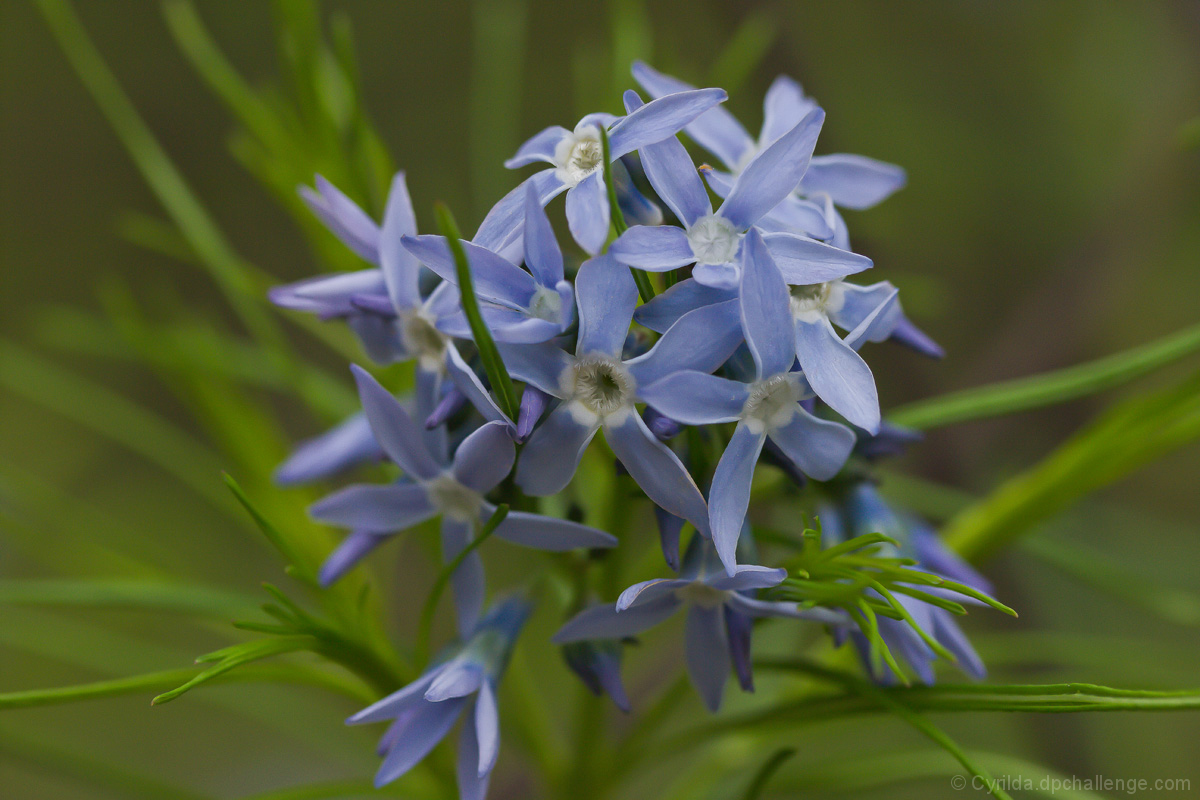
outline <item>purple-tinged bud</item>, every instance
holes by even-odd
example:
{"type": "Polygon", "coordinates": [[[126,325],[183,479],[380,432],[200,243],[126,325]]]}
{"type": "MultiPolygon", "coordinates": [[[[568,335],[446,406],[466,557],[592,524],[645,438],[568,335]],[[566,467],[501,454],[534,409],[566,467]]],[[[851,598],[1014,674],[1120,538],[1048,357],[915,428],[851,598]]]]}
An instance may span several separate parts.
{"type": "Polygon", "coordinates": [[[655,516],[659,531],[662,550],[664,558],[671,569],[678,572],[680,565],[680,538],[684,520],[655,505],[654,510],[655,516]]]}
{"type": "Polygon", "coordinates": [[[879,432],[871,436],[860,435],[856,445],[856,452],[862,457],[873,460],[880,458],[901,455],[907,450],[909,446],[920,441],[924,438],[924,434],[918,431],[892,424],[885,421],[881,425],[879,432]]]}
{"type": "Polygon", "coordinates": [[[648,407],[643,414],[643,418],[648,427],[658,440],[665,441],[672,439],[682,431],[683,425],[648,407]]]}
{"type": "Polygon", "coordinates": [[[531,385],[527,385],[523,392],[518,415],[516,437],[516,443],[524,443],[532,432],[535,426],[545,411],[551,399],[550,395],[531,385]]]}
{"type": "Polygon", "coordinates": [[[465,406],[467,399],[465,395],[455,387],[451,386],[425,421],[424,425],[427,430],[431,430],[441,425],[465,406]]]}

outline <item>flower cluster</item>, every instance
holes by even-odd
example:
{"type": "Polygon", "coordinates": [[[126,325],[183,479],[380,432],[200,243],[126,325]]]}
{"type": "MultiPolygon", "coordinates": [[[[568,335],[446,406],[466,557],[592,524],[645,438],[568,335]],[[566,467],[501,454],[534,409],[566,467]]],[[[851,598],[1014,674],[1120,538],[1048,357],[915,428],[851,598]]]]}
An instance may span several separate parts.
{"type": "MultiPolygon", "coordinates": [[[[452,579],[460,641],[414,683],[351,718],[351,723],[394,720],[382,742],[381,785],[417,763],[465,712],[458,769],[462,797],[481,798],[498,749],[495,685],[528,610],[528,600],[508,598],[487,609],[483,562],[471,544],[501,502],[537,508],[536,499],[567,488],[597,431],[656,510],[665,561],[679,576],[634,584],[611,605],[582,606],[556,635],[569,664],[591,688],[630,706],[619,673],[621,642],[686,607],[686,668],[707,707],[716,711],[731,671],[745,690],[753,689],[749,652],[753,620],[764,617],[808,618],[863,646],[858,619],[838,609],[766,596],[788,578],[787,570],[759,565],[747,513],[757,464],[774,463],[800,484],[838,481],[824,494],[830,530],[884,532],[909,542],[920,564],[981,588],[983,580],[948,557],[924,531],[889,512],[866,482],[847,485],[845,465],[869,450],[889,447],[872,372],[858,352],[867,343],[892,339],[935,357],[941,350],[903,315],[896,289],[886,281],[863,286],[845,279],[872,268],[872,260],[853,252],[840,208],[867,209],[904,185],[902,169],[856,155],[813,155],[825,113],[791,80],[780,77],[765,96],[763,128],[756,140],[724,109],[722,89],[696,89],[638,63],[632,74],[650,98],[626,92],[625,115],[589,114],[570,129],[556,125],[533,135],[506,165],[547,164],[496,204],[469,242],[419,234],[403,172],[395,177],[381,225],[321,177],[301,194],[324,224],[373,267],[276,288],[271,297],[280,306],[343,321],[357,333],[369,358],[379,365],[415,361],[415,392],[402,403],[359,366],[354,368],[364,412],[300,447],[278,472],[281,483],[329,479],[364,461],[391,460],[403,474],[391,485],[352,485],[314,504],[313,517],[351,531],[322,568],[321,581],[334,582],[389,536],[440,515],[444,560],[457,563],[452,579]],[[510,380],[524,384],[518,409],[504,404],[487,373],[479,319],[510,380]],[[566,228],[586,260],[564,255],[545,206],[564,192],[566,228]],[[678,135],[682,132],[718,159],[725,171],[695,164],[678,135]],[[686,427],[724,451],[708,460],[680,434],[686,427]],[[680,560],[680,532],[689,522],[696,531],[680,560]],[[460,286],[464,252],[472,286],[460,286]]],[[[882,635],[923,679],[932,680],[926,636],[937,637],[974,675],[983,669],[946,610],[914,600],[910,608],[924,635],[891,618],[882,635]]],[[[616,547],[614,532],[527,511],[509,511],[492,533],[511,543],[547,551],[616,547]]]]}

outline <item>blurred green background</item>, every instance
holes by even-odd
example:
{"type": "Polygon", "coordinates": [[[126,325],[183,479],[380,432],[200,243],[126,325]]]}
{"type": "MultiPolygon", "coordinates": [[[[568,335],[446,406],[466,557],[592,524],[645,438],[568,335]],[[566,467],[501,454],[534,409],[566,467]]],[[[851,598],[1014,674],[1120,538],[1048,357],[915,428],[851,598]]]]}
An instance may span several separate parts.
{"type": "MultiPolygon", "coordinates": [[[[886,344],[868,354],[886,406],[1084,361],[1162,336],[1200,320],[1200,158],[1193,119],[1200,113],[1200,3],[759,2],[669,1],[651,3],[448,0],[441,2],[326,2],[322,8],[352,25],[366,109],[395,165],[406,170],[422,228],[432,230],[432,202],[447,201],[467,231],[519,178],[500,164],[525,138],[549,124],[571,125],[585,110],[617,110],[633,56],[697,83],[726,85],[732,112],[757,131],[763,92],[778,72],[796,77],[829,113],[817,152],[859,152],[906,167],[909,186],[877,209],[847,216],[855,249],[875,259],[877,277],[900,285],[907,310],[949,353],[939,364],[886,344]]],[[[222,508],[221,467],[265,496],[270,468],[290,440],[321,431],[350,391],[344,357],[292,326],[283,334],[344,392],[315,413],[245,360],[249,396],[284,422],[280,431],[213,422],[238,380],[148,369],[127,340],[162,322],[240,329],[208,274],[169,253],[176,243],[151,224],[163,211],[31,3],[0,3],[0,475],[0,579],[183,576],[256,600],[260,580],[283,581],[278,558],[222,508]],[[125,422],[100,386],[151,409],[162,429],[134,421],[115,437],[96,432],[125,422]]],[[[257,685],[208,687],[166,707],[150,709],[147,695],[0,713],[0,796],[15,798],[139,796],[127,787],[233,798],[309,781],[364,778],[376,768],[369,733],[340,726],[353,704],[311,690],[257,685]],[[106,782],[102,762],[136,774],[106,782]]],[[[329,242],[299,225],[229,152],[235,121],[182,55],[157,3],[139,0],[78,2],[84,25],[138,110],[241,258],[279,279],[295,280],[329,267],[329,242]]],[[[966,625],[998,680],[1079,680],[1149,688],[1193,687],[1200,613],[1185,603],[1171,623],[1079,582],[1020,546],[985,565],[1020,620],[974,615],[966,625]]],[[[0,604],[0,693],[187,666],[195,655],[231,642],[228,627],[135,611],[0,604]]],[[[1134,576],[1199,593],[1200,449],[1194,443],[1106,489],[1040,529],[1035,539],[1086,546],[1134,576]]],[[[1199,779],[1197,715],[960,716],[944,719],[945,728],[973,748],[1036,760],[1067,775],[1199,779]]],[[[936,430],[901,466],[912,474],[978,494],[1031,464],[1127,389],[1045,410],[936,430]]],[[[195,9],[233,65],[254,85],[280,82],[271,5],[237,0],[204,0],[195,9]]],[[[924,744],[899,722],[875,718],[779,735],[803,751],[777,782],[823,796],[804,770],[855,750],[903,754],[924,744]]],[[[395,589],[395,576],[429,575],[428,549],[408,540],[376,562],[394,635],[409,632],[420,591],[395,589]]],[[[627,678],[636,699],[661,684],[655,673],[679,654],[677,631],[632,656],[627,678]]],[[[492,797],[537,797],[518,747],[501,756],[492,797]]],[[[945,777],[860,793],[867,797],[957,797],[945,777]]],[[[487,556],[501,581],[520,570],[522,553],[496,546],[487,556]]],[[[571,688],[555,654],[539,644],[526,657],[545,663],[547,683],[571,688]]],[[[732,746],[709,758],[752,765],[767,752],[732,746]]],[[[1152,387],[1185,373],[1182,365],[1142,383],[1152,387]]],[[[295,510],[307,495],[279,492],[295,510]]]]}

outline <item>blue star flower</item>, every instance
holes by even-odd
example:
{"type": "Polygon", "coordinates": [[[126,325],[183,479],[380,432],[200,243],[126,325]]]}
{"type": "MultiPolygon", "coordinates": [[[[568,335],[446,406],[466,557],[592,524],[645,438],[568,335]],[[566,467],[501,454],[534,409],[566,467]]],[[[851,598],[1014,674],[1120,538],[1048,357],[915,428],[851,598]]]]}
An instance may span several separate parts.
{"type": "MultiPolygon", "coordinates": [[[[322,566],[319,579],[326,585],[337,579],[391,535],[438,515],[442,517],[443,558],[449,563],[468,545],[477,529],[496,509],[483,497],[509,474],[515,458],[515,448],[504,424],[495,421],[484,424],[464,439],[451,460],[428,450],[421,431],[396,399],[363,369],[353,366],[364,411],[380,447],[405,473],[404,479],[391,485],[351,485],[315,503],[309,511],[315,519],[353,530],[322,566]]],[[[550,551],[614,546],[617,540],[610,534],[573,522],[512,510],[493,534],[513,543],[550,551]]],[[[477,552],[470,553],[452,577],[461,630],[471,630],[484,598],[483,564],[477,552]]]]}
{"type": "MultiPolygon", "coordinates": [[[[733,575],[728,574],[710,544],[702,537],[694,537],[688,549],[680,576],[676,579],[658,579],[635,584],[624,591],[616,603],[588,608],[566,623],[555,635],[553,641],[561,643],[600,639],[617,639],[632,636],[658,624],[686,606],[688,610],[685,648],[688,674],[707,707],[714,712],[720,707],[725,684],[735,660],[748,666],[749,620],[766,617],[785,617],[809,619],[840,625],[845,621],[840,614],[822,609],[800,611],[795,603],[756,600],[748,594],[755,590],[774,587],[786,578],[786,570],[740,564],[733,575]]],[[[749,682],[740,675],[744,687],[749,682]]]]}
{"type": "Polygon", "coordinates": [[[487,614],[464,637],[464,641],[416,681],[350,717],[347,724],[363,724],[392,720],[378,747],[384,759],[375,777],[375,787],[381,787],[401,777],[420,761],[443,739],[460,716],[467,716],[459,734],[457,768],[458,787],[461,800],[483,800],[498,754],[500,742],[496,687],[507,665],[513,645],[530,612],[529,604],[521,598],[511,597],[493,605],[487,614]]]}
{"type": "MultiPolygon", "coordinates": [[[[719,89],[700,89],[666,95],[623,117],[600,113],[585,116],[572,131],[557,125],[548,127],[525,142],[505,166],[515,169],[539,161],[554,165],[528,178],[543,205],[562,192],[567,191],[566,214],[571,235],[585,251],[594,255],[601,249],[609,232],[610,219],[599,125],[607,129],[610,142],[610,157],[615,160],[644,146],[674,135],[695,117],[726,99],[726,93],[719,89]]],[[[476,240],[494,251],[507,254],[505,248],[519,247],[524,188],[518,187],[495,206],[480,227],[476,240]]]]}
{"type": "Polygon", "coordinates": [[[668,417],[685,424],[700,425],[737,421],[737,427],[716,468],[709,497],[711,533],[716,549],[725,563],[732,563],[749,502],[752,474],[768,436],[802,472],[822,481],[835,476],[853,450],[855,435],[847,426],[817,418],[800,405],[807,388],[799,373],[793,371],[796,355],[787,288],[759,233],[751,230],[745,241],[739,298],[740,323],[755,366],[754,382],[743,383],[696,371],[677,371],[642,389],[642,399],[668,417]]]}
{"type": "MultiPolygon", "coordinates": [[[[510,343],[533,343],[546,341],[565,332],[574,320],[574,297],[571,284],[565,280],[563,258],[549,221],[532,185],[528,185],[526,191],[524,234],[524,263],[529,272],[495,252],[469,242],[463,242],[477,295],[482,302],[481,313],[496,341],[510,343]]],[[[405,236],[402,241],[408,252],[449,283],[457,285],[456,265],[444,236],[405,236]]],[[[471,331],[464,312],[439,319],[438,326],[442,332],[458,338],[471,338],[471,331]]]]}
{"type": "Polygon", "coordinates": [[[742,340],[735,316],[718,304],[683,316],[647,353],[625,361],[622,355],[638,292],[629,270],[606,255],[586,261],[576,276],[579,329],[574,356],[550,342],[531,345],[500,345],[503,360],[513,377],[562,401],[530,435],[517,468],[516,481],[527,494],[539,496],[557,493],[569,483],[588,444],[599,429],[624,467],[654,503],[708,533],[708,515],[703,496],[677,456],[653,435],[635,408],[640,388],[678,369],[716,370],[742,340]]]}

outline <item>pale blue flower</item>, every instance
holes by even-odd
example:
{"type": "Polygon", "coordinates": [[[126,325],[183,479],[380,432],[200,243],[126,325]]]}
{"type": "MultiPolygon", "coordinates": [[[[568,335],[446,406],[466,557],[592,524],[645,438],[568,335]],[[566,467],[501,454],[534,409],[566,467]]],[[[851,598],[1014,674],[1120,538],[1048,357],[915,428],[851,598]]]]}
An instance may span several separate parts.
{"type": "MultiPolygon", "coordinates": [[[[480,303],[481,314],[496,342],[517,343],[542,342],[564,333],[574,320],[574,297],[571,284],[565,280],[563,258],[549,221],[533,187],[528,184],[526,194],[524,233],[524,262],[528,272],[498,254],[470,242],[462,242],[470,265],[474,287],[480,303]]],[[[402,241],[408,252],[449,283],[458,285],[456,265],[444,236],[405,236],[402,241]]],[[[442,332],[458,338],[472,338],[466,314],[461,311],[437,321],[442,332]]]]}
{"type": "Polygon", "coordinates": [[[465,717],[458,740],[457,775],[460,800],[485,800],[490,776],[498,756],[500,742],[496,687],[507,665],[515,641],[531,610],[526,599],[511,597],[493,605],[488,612],[443,659],[414,682],[350,717],[347,724],[364,724],[392,720],[379,745],[384,759],[374,779],[377,789],[401,777],[424,758],[442,740],[460,717],[465,717]]]}
{"type": "MultiPolygon", "coordinates": [[[[449,563],[467,546],[481,525],[496,509],[484,497],[511,472],[516,450],[504,423],[495,421],[484,424],[464,439],[451,459],[429,450],[419,427],[394,397],[363,369],[353,366],[365,414],[381,448],[405,473],[403,480],[390,485],[362,484],[349,486],[318,501],[309,511],[315,519],[353,531],[321,567],[320,580],[327,585],[338,578],[391,535],[441,515],[443,558],[449,563]]],[[[573,522],[512,510],[495,531],[495,537],[537,549],[556,551],[584,548],[611,547],[618,541],[610,534],[573,522]]],[[[460,630],[471,630],[484,598],[483,565],[476,550],[466,558],[452,576],[460,630]]]]}
{"type": "MultiPolygon", "coordinates": [[[[615,160],[644,146],[673,136],[695,117],[726,99],[726,93],[719,89],[702,89],[666,95],[623,117],[600,113],[587,115],[571,131],[558,125],[546,128],[525,142],[505,165],[512,169],[541,161],[553,165],[528,179],[543,206],[563,191],[567,191],[566,214],[571,235],[585,251],[594,255],[602,248],[609,232],[610,218],[599,125],[607,129],[610,142],[610,157],[615,160]]],[[[495,206],[481,225],[475,241],[496,252],[512,256],[506,248],[518,248],[525,188],[518,187],[495,206]]]]}
{"type": "Polygon", "coordinates": [[[709,496],[711,537],[724,563],[734,563],[736,547],[748,507],[752,477],[765,441],[769,437],[803,473],[820,480],[830,480],[842,467],[855,445],[855,435],[847,426],[815,417],[801,405],[807,386],[799,373],[792,370],[797,358],[787,288],[759,233],[751,230],[744,242],[739,297],[740,323],[756,369],[751,383],[744,383],[696,371],[676,371],[641,390],[642,399],[668,417],[693,426],[737,421],[737,426],[717,466],[709,496]]]}
{"type": "Polygon", "coordinates": [[[528,494],[536,496],[555,494],[569,483],[588,444],[600,429],[618,459],[653,502],[708,533],[708,513],[702,494],[678,457],[652,434],[635,407],[641,388],[678,369],[716,370],[742,340],[735,316],[720,306],[712,306],[684,316],[645,354],[623,361],[623,351],[638,292],[629,270],[606,255],[589,260],[579,270],[575,283],[579,328],[574,356],[550,342],[530,345],[499,345],[502,356],[512,376],[562,401],[530,435],[515,473],[518,485],[528,494]]]}
{"type": "Polygon", "coordinates": [[[686,660],[689,677],[708,708],[715,712],[721,704],[725,684],[733,664],[733,653],[748,648],[749,636],[745,621],[765,617],[785,617],[815,620],[833,624],[843,624],[843,615],[823,609],[799,610],[796,603],[758,600],[748,595],[755,590],[778,586],[786,577],[786,570],[740,564],[732,575],[728,574],[711,545],[698,535],[689,546],[679,578],[651,580],[633,585],[623,592],[616,603],[590,607],[566,623],[554,636],[554,641],[560,643],[600,639],[618,639],[636,635],[660,623],[685,606],[688,611],[686,629],[686,660]]]}

